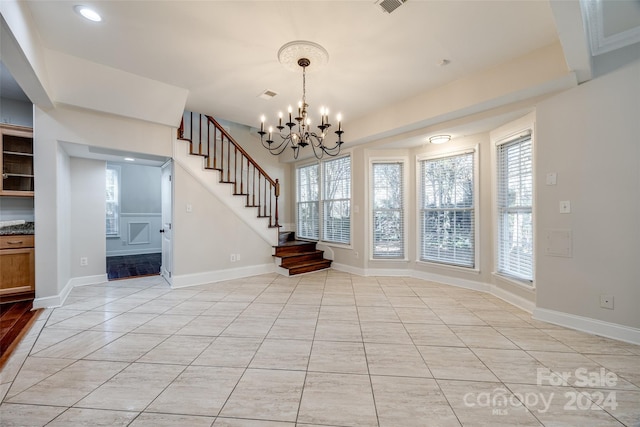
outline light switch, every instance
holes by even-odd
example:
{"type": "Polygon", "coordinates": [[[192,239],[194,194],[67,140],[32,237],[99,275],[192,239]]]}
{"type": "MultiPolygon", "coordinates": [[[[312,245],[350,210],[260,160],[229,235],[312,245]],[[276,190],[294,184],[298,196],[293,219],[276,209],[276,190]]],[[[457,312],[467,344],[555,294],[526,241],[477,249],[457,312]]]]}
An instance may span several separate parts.
{"type": "Polygon", "coordinates": [[[187,213],[191,213],[193,210],[192,204],[186,204],[186,211],[187,213]]]}
{"type": "Polygon", "coordinates": [[[550,172],[552,173],[547,173],[546,178],[546,185],[556,185],[557,181],[557,174],[554,172],[550,172]]]}
{"type": "Polygon", "coordinates": [[[566,200],[567,201],[560,201],[560,205],[559,212],[562,214],[566,214],[571,213],[571,210],[570,201],[566,200]]]}

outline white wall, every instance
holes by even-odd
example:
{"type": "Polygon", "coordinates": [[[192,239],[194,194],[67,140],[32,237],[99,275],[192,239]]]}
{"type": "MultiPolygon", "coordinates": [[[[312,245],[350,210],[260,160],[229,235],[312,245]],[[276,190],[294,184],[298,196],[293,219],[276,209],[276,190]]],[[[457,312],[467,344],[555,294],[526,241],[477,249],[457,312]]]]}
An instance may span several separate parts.
{"type": "Polygon", "coordinates": [[[537,307],[640,329],[640,270],[637,265],[640,258],[640,162],[640,60],[632,64],[540,103],[537,109],[537,172],[536,184],[538,188],[536,231],[537,255],[536,275],[538,286],[537,307]],[[573,235],[573,255],[569,258],[545,256],[545,240],[547,230],[570,229],[573,235]],[[614,310],[600,308],[600,294],[614,295],[614,310]],[[570,200],[572,210],[571,214],[559,214],[558,208],[560,200],[570,200]],[[557,186],[545,186],[545,175],[549,172],[557,172],[557,186]]]}
{"type": "Polygon", "coordinates": [[[0,122],[3,123],[32,128],[33,126],[33,105],[29,102],[18,101],[16,100],[4,98],[0,98],[0,122]]]}
{"type": "Polygon", "coordinates": [[[70,220],[70,239],[71,246],[70,259],[71,277],[76,278],[100,275],[104,275],[106,271],[105,250],[104,236],[106,231],[105,218],[106,203],[105,198],[105,161],[94,160],[71,157],[69,166],[70,178],[69,212],[70,220]],[[85,266],[80,266],[80,257],[86,257],[89,263],[85,266]]]}
{"type": "Polygon", "coordinates": [[[160,167],[140,165],[129,163],[116,163],[120,170],[121,188],[119,226],[120,224],[120,236],[106,238],[107,256],[114,256],[155,253],[161,252],[162,248],[161,235],[158,231],[162,228],[161,213],[161,171],[160,167]],[[146,243],[141,243],[139,239],[134,239],[131,244],[132,236],[129,235],[129,223],[148,224],[145,228],[146,243]]]}
{"type": "Polygon", "coordinates": [[[30,197],[10,197],[4,196],[0,198],[0,221],[17,220],[34,221],[34,200],[30,197]]]}
{"type": "MultiPolygon", "coordinates": [[[[242,271],[250,271],[251,267],[274,266],[271,254],[271,247],[229,208],[210,192],[178,163],[175,162],[173,179],[174,187],[173,240],[173,274],[174,284],[181,286],[219,280],[230,277],[243,275],[242,271]],[[240,261],[230,262],[230,254],[240,254],[240,261]],[[187,213],[185,208],[189,203],[193,212],[187,213]]],[[[211,175],[215,178],[215,172],[211,171],[211,175]]]]}

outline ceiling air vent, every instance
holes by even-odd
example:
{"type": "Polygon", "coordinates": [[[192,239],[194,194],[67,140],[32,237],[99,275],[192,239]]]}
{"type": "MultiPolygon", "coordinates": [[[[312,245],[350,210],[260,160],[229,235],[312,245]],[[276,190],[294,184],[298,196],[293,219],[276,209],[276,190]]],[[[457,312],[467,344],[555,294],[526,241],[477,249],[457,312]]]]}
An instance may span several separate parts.
{"type": "Polygon", "coordinates": [[[393,12],[395,10],[406,2],[408,0],[379,0],[378,3],[384,12],[389,13],[393,12]]]}
{"type": "Polygon", "coordinates": [[[259,95],[258,96],[259,98],[267,100],[271,99],[277,95],[277,93],[271,90],[266,90],[259,95]]]}

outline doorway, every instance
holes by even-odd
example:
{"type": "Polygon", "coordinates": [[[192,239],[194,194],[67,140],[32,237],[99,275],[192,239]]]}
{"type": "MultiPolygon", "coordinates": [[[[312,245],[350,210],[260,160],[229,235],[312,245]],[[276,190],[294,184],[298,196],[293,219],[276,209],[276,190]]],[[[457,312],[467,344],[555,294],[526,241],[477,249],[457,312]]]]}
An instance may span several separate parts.
{"type": "Polygon", "coordinates": [[[166,162],[162,165],[136,164],[135,160],[123,162],[106,161],[106,267],[108,280],[113,280],[161,274],[163,265],[167,265],[164,277],[170,277],[170,241],[165,243],[165,218],[164,211],[170,211],[171,201],[171,192],[164,189],[164,182],[167,169],[170,179],[171,161],[166,162]],[[170,207],[165,210],[165,204],[170,207]]]}

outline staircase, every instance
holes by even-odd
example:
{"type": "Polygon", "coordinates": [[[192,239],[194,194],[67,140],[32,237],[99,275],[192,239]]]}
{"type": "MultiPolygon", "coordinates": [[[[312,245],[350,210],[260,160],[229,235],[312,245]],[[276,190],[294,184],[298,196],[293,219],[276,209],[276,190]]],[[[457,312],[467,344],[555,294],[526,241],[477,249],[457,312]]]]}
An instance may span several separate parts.
{"type": "Polygon", "coordinates": [[[205,170],[219,171],[219,182],[233,185],[233,196],[245,197],[245,207],[257,209],[257,218],[268,218],[268,228],[279,228],[279,214],[278,200],[280,192],[279,180],[271,178],[232,137],[228,133],[214,118],[201,114],[189,112],[185,112],[178,132],[178,139],[189,142],[189,154],[203,157],[205,170]]]}
{"type": "MultiPolygon", "coordinates": [[[[294,232],[280,232],[278,199],[280,194],[280,185],[278,179],[272,179],[214,118],[203,114],[189,112],[185,112],[178,132],[178,139],[189,143],[189,154],[203,158],[205,170],[218,171],[219,182],[233,186],[232,195],[244,198],[244,207],[257,209],[257,217],[267,221],[267,227],[278,229],[278,244],[274,246],[274,255],[279,273],[287,276],[325,269],[330,267],[332,261],[323,259],[323,251],[317,250],[314,242],[296,240],[294,232]]],[[[269,234],[266,238],[273,245],[277,236],[269,234]]],[[[260,227],[254,227],[259,233],[264,233],[260,227]]]]}
{"type": "Polygon", "coordinates": [[[317,250],[315,242],[296,240],[294,232],[280,232],[279,237],[279,244],[274,247],[274,256],[276,259],[276,264],[284,271],[280,271],[281,274],[290,276],[330,268],[332,261],[323,258],[324,251],[317,250]]]}

